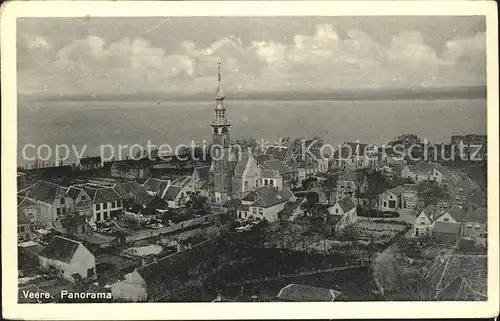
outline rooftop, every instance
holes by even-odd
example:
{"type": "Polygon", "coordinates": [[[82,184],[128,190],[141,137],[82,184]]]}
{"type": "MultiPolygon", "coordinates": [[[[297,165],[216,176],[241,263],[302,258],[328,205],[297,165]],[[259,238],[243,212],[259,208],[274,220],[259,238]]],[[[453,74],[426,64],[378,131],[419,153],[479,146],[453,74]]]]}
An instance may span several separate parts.
{"type": "Polygon", "coordinates": [[[69,263],[73,257],[74,254],[80,245],[82,245],[81,243],[64,237],[59,236],[55,236],[42,251],[40,254],[40,256],[51,259],[64,262],[69,263]]]}
{"type": "Polygon", "coordinates": [[[331,302],[335,300],[341,293],[337,291],[330,289],[292,283],[288,285],[281,289],[276,298],[287,301],[302,302],[331,302]]]}

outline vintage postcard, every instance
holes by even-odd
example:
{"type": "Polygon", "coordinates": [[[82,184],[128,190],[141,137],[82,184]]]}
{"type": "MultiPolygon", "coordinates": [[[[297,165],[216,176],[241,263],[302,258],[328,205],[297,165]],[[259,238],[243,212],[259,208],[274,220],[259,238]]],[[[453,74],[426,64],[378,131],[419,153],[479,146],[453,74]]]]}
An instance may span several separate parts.
{"type": "Polygon", "coordinates": [[[13,2],[2,5],[1,27],[2,83],[2,251],[4,316],[19,319],[289,319],[406,317],[489,317],[499,313],[498,144],[498,44],[496,3],[483,1],[405,2],[354,1],[127,2],[108,1],[38,2],[13,2]]]}

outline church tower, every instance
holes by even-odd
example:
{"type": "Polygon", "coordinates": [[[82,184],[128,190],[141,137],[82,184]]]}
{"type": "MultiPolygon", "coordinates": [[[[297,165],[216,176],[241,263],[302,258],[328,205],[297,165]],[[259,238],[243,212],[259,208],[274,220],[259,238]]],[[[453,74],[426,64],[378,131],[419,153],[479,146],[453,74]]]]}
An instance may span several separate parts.
{"type": "Polygon", "coordinates": [[[230,146],[230,122],[227,118],[226,114],[226,110],[223,105],[225,95],[222,89],[221,80],[221,63],[218,61],[218,86],[216,92],[216,102],[214,119],[212,120],[210,125],[212,129],[213,139],[211,172],[212,186],[212,202],[216,204],[222,204],[228,200],[231,190],[231,179],[229,162],[230,146]]]}

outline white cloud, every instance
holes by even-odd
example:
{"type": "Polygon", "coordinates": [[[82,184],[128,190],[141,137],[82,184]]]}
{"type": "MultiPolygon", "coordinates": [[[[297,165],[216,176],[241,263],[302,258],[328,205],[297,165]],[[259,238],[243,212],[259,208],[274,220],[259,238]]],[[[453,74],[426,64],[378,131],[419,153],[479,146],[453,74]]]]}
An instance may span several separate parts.
{"type": "Polygon", "coordinates": [[[313,34],[295,34],[292,43],[267,40],[256,40],[244,43],[240,37],[235,35],[222,38],[204,46],[199,46],[196,42],[188,40],[177,43],[179,50],[169,53],[143,38],[124,38],[113,43],[94,35],[79,39],[56,50],[49,38],[38,35],[24,36],[25,50],[19,72],[21,92],[38,92],[101,93],[130,93],[143,91],[194,92],[213,90],[215,85],[217,61],[223,61],[224,81],[229,90],[255,89],[259,90],[324,88],[325,89],[396,86],[448,86],[484,84],[486,36],[482,32],[473,37],[455,39],[444,44],[445,50],[440,54],[425,42],[419,31],[402,31],[394,36],[389,44],[382,45],[360,29],[348,29],[341,38],[332,24],[317,25],[313,34]],[[52,83],[46,84],[48,78],[52,83]]]}

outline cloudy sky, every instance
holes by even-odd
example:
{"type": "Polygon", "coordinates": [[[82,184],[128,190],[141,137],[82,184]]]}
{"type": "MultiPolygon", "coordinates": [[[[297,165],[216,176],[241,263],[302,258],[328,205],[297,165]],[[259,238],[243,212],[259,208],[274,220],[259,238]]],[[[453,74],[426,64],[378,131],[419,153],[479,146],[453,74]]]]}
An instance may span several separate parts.
{"type": "Polygon", "coordinates": [[[217,61],[221,59],[225,88],[229,91],[285,91],[384,88],[480,86],[486,84],[486,49],[485,22],[483,17],[328,17],[264,18],[187,18],[66,18],[18,18],[18,86],[20,94],[35,95],[107,95],[136,94],[154,92],[169,94],[189,94],[213,91],[216,79],[217,61]]]}

